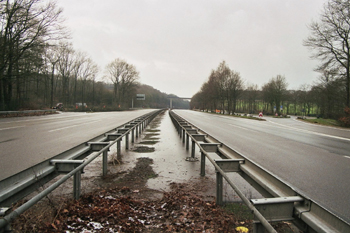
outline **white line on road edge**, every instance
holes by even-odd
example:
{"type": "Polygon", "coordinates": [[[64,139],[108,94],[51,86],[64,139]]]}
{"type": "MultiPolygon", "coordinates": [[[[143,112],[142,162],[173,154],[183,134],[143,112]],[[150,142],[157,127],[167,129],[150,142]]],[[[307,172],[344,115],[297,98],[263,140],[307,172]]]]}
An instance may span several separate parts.
{"type": "Polygon", "coordinates": [[[350,159],[350,156],[343,156],[346,158],[350,159]]]}
{"type": "Polygon", "coordinates": [[[322,136],[337,139],[348,141],[350,141],[350,138],[347,138],[335,136],[321,133],[311,131],[307,130],[305,130],[289,126],[288,126],[281,124],[270,121],[267,121],[273,124],[279,125],[281,127],[286,128],[290,128],[292,130],[303,132],[309,133],[322,136]]]}
{"type": "Polygon", "coordinates": [[[66,127],[56,129],[48,131],[49,132],[53,132],[62,130],[75,127],[87,124],[89,124],[101,121],[102,120],[96,120],[98,121],[87,122],[89,123],[78,124],[66,127]]]}
{"type": "Polygon", "coordinates": [[[4,128],[0,129],[0,131],[5,130],[11,129],[22,128],[26,126],[16,126],[18,127],[14,127],[4,128]]]}

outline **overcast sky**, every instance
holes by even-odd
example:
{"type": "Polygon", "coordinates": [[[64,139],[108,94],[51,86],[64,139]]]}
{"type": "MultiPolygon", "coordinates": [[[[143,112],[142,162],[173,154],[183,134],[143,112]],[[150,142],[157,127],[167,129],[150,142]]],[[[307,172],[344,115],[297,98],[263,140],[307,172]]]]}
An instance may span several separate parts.
{"type": "MultiPolygon", "coordinates": [[[[308,25],[313,21],[318,21],[325,0],[166,0],[57,0],[58,6],[64,8],[63,15],[66,19],[65,25],[72,31],[72,41],[75,49],[87,52],[99,66],[103,70],[107,64],[117,58],[121,58],[134,65],[140,73],[140,82],[152,86],[160,91],[184,97],[191,97],[200,90],[201,85],[207,80],[212,69],[216,69],[224,59],[230,68],[240,73],[246,84],[256,84],[260,87],[279,74],[285,76],[289,85],[288,89],[297,89],[303,84],[312,84],[319,75],[313,70],[318,63],[310,58],[311,52],[301,44],[309,35],[308,25]]],[[[98,76],[103,77],[102,70],[98,76]]]]}

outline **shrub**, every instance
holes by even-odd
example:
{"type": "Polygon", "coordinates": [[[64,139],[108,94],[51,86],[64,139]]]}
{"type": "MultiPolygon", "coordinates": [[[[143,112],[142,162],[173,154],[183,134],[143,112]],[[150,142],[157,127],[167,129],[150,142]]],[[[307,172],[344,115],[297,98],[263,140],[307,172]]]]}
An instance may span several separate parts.
{"type": "Polygon", "coordinates": [[[339,119],[340,124],[345,127],[350,127],[350,109],[349,107],[345,107],[344,112],[345,112],[345,116],[344,116],[340,118],[339,119]]]}

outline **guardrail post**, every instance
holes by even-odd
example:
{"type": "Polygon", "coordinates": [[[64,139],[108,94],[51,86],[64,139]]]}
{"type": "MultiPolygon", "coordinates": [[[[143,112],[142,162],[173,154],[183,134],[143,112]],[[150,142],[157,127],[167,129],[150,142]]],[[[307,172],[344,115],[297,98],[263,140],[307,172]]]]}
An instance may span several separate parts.
{"type": "Polygon", "coordinates": [[[263,226],[260,222],[254,222],[253,225],[253,233],[263,233],[265,232],[265,228],[263,226]]]}
{"type": "Polygon", "coordinates": [[[201,176],[205,176],[205,161],[206,157],[204,152],[201,151],[201,170],[200,174],[201,176]]]}
{"type": "Polygon", "coordinates": [[[192,144],[191,157],[194,158],[195,156],[195,142],[196,141],[192,140],[192,144]]]}
{"type": "Polygon", "coordinates": [[[134,127],[131,132],[132,137],[131,135],[132,139],[132,143],[134,143],[134,136],[135,138],[134,131],[134,127]]]}
{"type": "Polygon", "coordinates": [[[121,160],[121,140],[118,140],[117,143],[117,160],[121,160]]]}
{"type": "Polygon", "coordinates": [[[81,170],[77,171],[74,175],[73,180],[73,191],[74,199],[77,200],[79,199],[81,192],[81,170]]]}
{"type": "Polygon", "coordinates": [[[137,139],[139,135],[138,130],[139,132],[139,124],[137,124],[135,129],[136,133],[136,137],[137,139]]]}
{"type": "Polygon", "coordinates": [[[223,177],[221,173],[217,171],[216,172],[216,186],[217,184],[216,189],[216,204],[218,205],[222,205],[223,203],[223,177]]]}
{"type": "Polygon", "coordinates": [[[185,134],[185,129],[182,130],[183,143],[185,143],[186,133],[185,134]]]}
{"type": "Polygon", "coordinates": [[[103,166],[102,170],[103,176],[107,175],[108,158],[108,154],[107,151],[104,151],[103,154],[103,160],[102,164],[103,166]]]}
{"type": "Polygon", "coordinates": [[[186,150],[189,150],[189,135],[187,132],[186,137],[186,150]]]}
{"type": "Polygon", "coordinates": [[[127,151],[129,148],[129,133],[126,133],[125,136],[126,141],[125,148],[127,151]]]}

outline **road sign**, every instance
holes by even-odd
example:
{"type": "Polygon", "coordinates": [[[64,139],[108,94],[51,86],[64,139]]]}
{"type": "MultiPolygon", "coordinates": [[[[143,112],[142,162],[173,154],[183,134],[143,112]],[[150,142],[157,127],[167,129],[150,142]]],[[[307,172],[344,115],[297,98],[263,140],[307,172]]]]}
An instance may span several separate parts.
{"type": "Polygon", "coordinates": [[[145,94],[137,94],[136,96],[136,100],[145,100],[145,94]]]}

